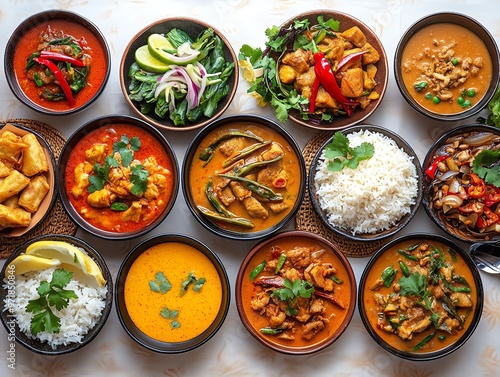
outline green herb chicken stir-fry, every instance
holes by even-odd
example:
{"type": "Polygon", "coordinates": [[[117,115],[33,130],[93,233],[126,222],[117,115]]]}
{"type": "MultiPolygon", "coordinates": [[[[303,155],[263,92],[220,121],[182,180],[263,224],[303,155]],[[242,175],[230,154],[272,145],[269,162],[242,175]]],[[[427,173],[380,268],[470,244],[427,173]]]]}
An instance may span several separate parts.
{"type": "Polygon", "coordinates": [[[165,34],[153,34],[148,37],[148,46],[141,46],[136,52],[135,57],[136,61],[131,65],[128,74],[131,81],[128,88],[130,99],[139,103],[140,111],[144,114],[152,115],[163,119],[168,117],[176,126],[183,126],[197,121],[203,117],[209,118],[215,114],[220,101],[228,95],[230,89],[229,80],[234,71],[234,63],[226,60],[224,56],[224,44],[220,37],[216,35],[213,29],[205,29],[194,41],[187,33],[175,27],[165,34]]]}

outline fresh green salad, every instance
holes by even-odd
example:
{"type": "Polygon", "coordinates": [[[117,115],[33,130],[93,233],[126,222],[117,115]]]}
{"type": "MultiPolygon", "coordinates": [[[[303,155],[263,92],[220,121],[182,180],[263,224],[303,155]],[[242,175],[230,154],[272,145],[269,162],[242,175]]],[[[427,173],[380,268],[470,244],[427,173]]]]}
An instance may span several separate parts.
{"type": "Polygon", "coordinates": [[[211,117],[216,112],[219,101],[227,96],[230,89],[229,80],[234,71],[234,63],[224,59],[223,42],[211,28],[205,29],[194,41],[187,33],[175,27],[165,34],[151,34],[148,38],[148,44],[140,47],[135,52],[135,61],[130,67],[128,75],[131,80],[128,89],[130,99],[139,103],[140,110],[143,114],[154,115],[160,118],[169,118],[177,126],[181,126],[198,121],[202,117],[211,117]]]}

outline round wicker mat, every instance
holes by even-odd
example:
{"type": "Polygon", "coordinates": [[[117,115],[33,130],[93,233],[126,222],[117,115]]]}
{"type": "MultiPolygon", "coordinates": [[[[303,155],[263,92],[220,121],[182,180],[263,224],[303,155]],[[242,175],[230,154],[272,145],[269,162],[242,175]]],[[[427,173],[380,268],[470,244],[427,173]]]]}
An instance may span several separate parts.
{"type": "MultiPolygon", "coordinates": [[[[383,240],[367,241],[355,241],[341,235],[335,233],[326,228],[314,211],[311,201],[308,188],[306,190],[305,197],[295,218],[296,229],[311,232],[319,235],[327,239],[336,245],[345,256],[352,257],[369,257],[394,237],[389,237],[383,240]]],[[[305,161],[307,176],[310,165],[317,151],[328,139],[334,135],[334,131],[324,131],[318,133],[307,143],[302,152],[305,161]]]]}
{"type": "MultiPolygon", "coordinates": [[[[78,227],[72,221],[66,213],[59,199],[57,199],[50,213],[41,224],[25,235],[18,237],[3,237],[0,241],[0,258],[7,258],[18,246],[34,237],[45,234],[62,234],[75,235],[78,227]]],[[[4,123],[14,123],[29,128],[43,136],[52,148],[56,162],[67,139],[60,133],[60,132],[47,124],[39,121],[28,119],[9,119],[4,123]]]]}

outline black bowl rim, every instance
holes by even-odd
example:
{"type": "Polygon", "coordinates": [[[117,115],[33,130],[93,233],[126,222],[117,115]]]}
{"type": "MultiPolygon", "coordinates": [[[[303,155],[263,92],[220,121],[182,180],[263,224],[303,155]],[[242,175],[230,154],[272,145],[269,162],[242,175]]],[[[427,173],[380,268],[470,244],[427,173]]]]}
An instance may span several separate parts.
{"type": "Polygon", "coordinates": [[[375,342],[388,352],[401,358],[414,361],[428,361],[437,359],[448,355],[460,348],[472,335],[479,324],[483,307],[484,290],[480,273],[470,255],[460,246],[450,239],[440,235],[423,233],[408,233],[392,240],[380,248],[369,260],[364,269],[359,282],[358,295],[358,310],[363,324],[367,331],[375,342]],[[426,353],[418,353],[404,352],[390,346],[380,339],[364,315],[364,299],[362,294],[370,268],[374,264],[378,257],[393,246],[410,239],[428,239],[440,242],[452,248],[460,254],[471,270],[477,289],[477,302],[474,314],[478,319],[471,324],[457,342],[437,351],[426,353]]]}
{"type": "MultiPolygon", "coordinates": [[[[479,238],[469,239],[461,236],[457,233],[452,233],[431,209],[429,201],[429,180],[424,175],[423,186],[423,195],[422,204],[427,215],[436,225],[448,235],[457,240],[468,243],[483,242],[495,242],[500,240],[500,234],[494,235],[489,234],[487,239],[479,238]]],[[[455,127],[446,132],[436,141],[432,145],[429,149],[422,163],[422,170],[424,171],[432,159],[433,153],[446,139],[454,135],[465,132],[482,131],[487,131],[492,132],[500,136],[500,129],[496,128],[497,127],[481,124],[469,124],[455,127]]]]}
{"type": "Polygon", "coordinates": [[[121,59],[119,69],[121,90],[125,100],[131,109],[137,116],[159,128],[177,132],[181,131],[190,131],[202,128],[214,120],[220,117],[228,108],[232,102],[236,93],[239,81],[239,67],[237,63],[238,59],[232,46],[229,41],[220,30],[208,23],[199,19],[191,17],[173,17],[173,16],[158,20],[147,25],[134,35],[125,48],[121,59]],[[141,38],[144,34],[149,32],[153,28],[169,22],[190,22],[204,27],[213,29],[216,34],[221,38],[226,48],[234,63],[234,69],[233,74],[234,78],[234,82],[231,86],[229,92],[225,98],[225,103],[218,105],[219,110],[210,118],[194,123],[190,123],[184,126],[176,126],[171,123],[167,117],[166,121],[170,124],[165,124],[159,119],[154,118],[142,113],[128,96],[125,79],[125,61],[128,55],[131,54],[130,49],[137,39],[141,38]]]}
{"type": "Polygon", "coordinates": [[[500,51],[493,36],[482,24],[472,17],[465,14],[454,12],[439,12],[427,15],[414,22],[403,34],[396,48],[394,58],[394,74],[396,83],[403,97],[409,105],[419,113],[435,120],[450,122],[462,120],[470,117],[478,113],[484,108],[494,95],[497,87],[500,82],[499,62],[498,58],[500,51]],[[475,26],[475,30],[470,30],[475,34],[479,36],[477,31],[481,31],[491,45],[491,50],[485,41],[485,45],[490,55],[492,63],[492,78],[489,88],[479,102],[467,110],[453,114],[439,114],[426,109],[419,105],[412,97],[409,93],[401,78],[401,59],[404,48],[409,39],[418,31],[422,28],[432,24],[445,22],[448,23],[454,23],[463,26],[460,21],[464,21],[475,26]],[[452,18],[452,20],[440,21],[440,17],[445,17],[452,18]],[[490,50],[494,51],[493,55],[490,50]]]}
{"type": "Polygon", "coordinates": [[[315,168],[323,150],[328,143],[333,139],[334,135],[324,142],[322,146],[317,151],[310,165],[308,177],[308,189],[313,209],[325,227],[338,234],[351,240],[365,242],[375,241],[385,239],[392,236],[402,230],[413,218],[417,212],[422,200],[422,191],[423,175],[419,159],[417,155],[409,143],[396,133],[386,128],[380,126],[368,124],[361,124],[338,131],[345,135],[363,130],[381,133],[395,141],[399,148],[402,148],[409,156],[413,158],[412,161],[416,169],[418,182],[417,195],[415,202],[409,214],[404,215],[402,219],[394,226],[390,229],[379,233],[372,234],[366,233],[353,235],[350,231],[341,229],[330,224],[323,218],[325,216],[318,203],[315,196],[314,179],[315,168]]]}
{"type": "Polygon", "coordinates": [[[28,107],[42,114],[58,116],[74,114],[88,107],[95,102],[104,90],[109,80],[111,69],[111,56],[109,47],[106,39],[104,35],[94,23],[85,17],[73,11],[58,9],[52,9],[50,10],[42,11],[32,15],[27,18],[19,24],[10,37],[5,47],[4,66],[5,74],[8,85],[12,92],[18,100],[28,107]],[[103,48],[106,57],[107,65],[106,72],[102,83],[98,91],[84,104],[75,108],[63,111],[54,111],[33,102],[28,98],[24,94],[17,83],[17,80],[9,69],[12,65],[13,46],[18,43],[19,38],[15,35],[24,30],[36,20],[40,20],[41,22],[36,21],[36,25],[40,24],[42,21],[51,19],[65,19],[74,22],[78,21],[93,33],[103,48]]]}
{"type": "Polygon", "coordinates": [[[143,128],[159,141],[165,148],[166,155],[171,159],[173,182],[173,186],[171,196],[169,200],[170,204],[166,206],[163,213],[152,223],[143,228],[133,232],[121,233],[106,231],[92,226],[79,215],[68,200],[66,191],[63,186],[59,191],[60,200],[66,212],[73,221],[81,228],[89,233],[104,239],[121,240],[127,240],[141,236],[149,232],[161,224],[171,211],[175,204],[179,188],[179,167],[176,155],[174,150],[164,135],[157,129],[143,120],[129,115],[111,114],[98,117],[90,120],[78,128],[67,140],[61,151],[57,168],[60,181],[64,181],[65,175],[65,165],[70,153],[70,146],[73,142],[77,143],[79,138],[83,135],[87,135],[90,131],[86,131],[86,127],[91,127],[91,131],[110,123],[124,123],[143,128]]]}
{"type": "Polygon", "coordinates": [[[281,23],[280,27],[291,23],[296,19],[300,19],[320,16],[332,16],[339,15],[351,20],[356,23],[366,32],[370,32],[370,37],[377,41],[382,50],[380,55],[384,58],[376,64],[382,64],[384,66],[386,74],[383,82],[377,83],[383,90],[379,93],[380,97],[374,102],[374,106],[364,115],[358,119],[357,118],[342,125],[338,125],[336,124],[345,119],[347,120],[354,117],[342,118],[331,123],[321,122],[317,125],[302,119],[292,113],[288,116],[290,120],[297,124],[311,129],[333,131],[339,131],[355,125],[366,120],[370,116],[374,113],[381,104],[387,90],[389,78],[389,68],[387,54],[382,42],[373,30],[369,26],[359,19],[347,13],[331,9],[316,9],[318,10],[305,11],[294,16],[281,23]]]}
{"type": "Polygon", "coordinates": [[[322,350],[330,346],[341,337],[350,324],[356,309],[356,299],[357,285],[355,275],[348,259],[339,249],[336,245],[327,239],[315,233],[299,230],[281,231],[262,240],[254,246],[247,254],[243,260],[239,268],[236,276],[235,293],[236,307],[242,324],[250,334],[260,343],[275,351],[285,354],[294,355],[304,355],[314,353],[322,350]],[[297,349],[289,348],[275,344],[260,336],[257,331],[243,320],[245,316],[241,301],[241,291],[243,275],[248,264],[259,250],[278,239],[284,238],[282,237],[291,237],[312,239],[329,247],[337,256],[346,270],[351,280],[351,305],[345,319],[336,331],[337,335],[332,339],[327,339],[321,342],[308,347],[304,347],[297,349]]]}
{"type": "Polygon", "coordinates": [[[196,349],[207,342],[214,337],[225,321],[230,306],[231,296],[231,291],[229,279],[224,265],[222,261],[214,251],[203,242],[189,235],[173,233],[165,233],[156,235],[144,240],[131,249],[120,265],[117,275],[115,285],[115,306],[118,318],[125,332],[137,343],[148,350],[165,354],[175,354],[182,353],[196,349]],[[152,246],[167,242],[180,242],[194,247],[208,257],[218,272],[222,287],[222,299],[221,306],[215,320],[203,333],[192,339],[187,341],[174,343],[162,342],[156,340],[141,332],[133,323],[128,315],[124,301],[124,284],[128,271],[138,256],[152,246]]]}
{"type": "MultiPolygon", "coordinates": [[[[85,250],[88,255],[94,259],[100,268],[102,273],[106,280],[107,291],[106,298],[106,304],[99,320],[96,324],[84,337],[82,343],[71,343],[67,345],[60,345],[54,351],[48,343],[28,338],[25,334],[21,332],[17,324],[15,326],[15,340],[29,350],[42,355],[52,356],[56,356],[73,352],[82,348],[88,344],[97,336],[104,326],[108,318],[111,311],[113,298],[113,282],[112,275],[102,255],[92,246],[84,240],[71,235],[61,234],[46,234],[35,237],[18,246],[5,261],[1,271],[1,276],[5,276],[6,269],[10,262],[20,254],[24,252],[28,245],[41,240],[52,240],[65,241],[85,250]],[[44,348],[37,348],[36,345],[42,346],[44,348]]],[[[12,318],[7,311],[1,310],[0,317],[3,324],[8,333],[11,334],[11,329],[8,323],[12,318]]],[[[0,301],[4,306],[4,300],[7,296],[8,290],[2,285],[0,288],[0,301]]]]}
{"type": "Polygon", "coordinates": [[[188,147],[183,162],[181,183],[185,201],[189,209],[198,222],[214,234],[230,239],[241,240],[253,240],[262,238],[281,229],[289,223],[298,211],[305,195],[306,183],[307,178],[306,173],[305,162],[300,148],[293,136],[283,127],[274,121],[259,115],[247,115],[243,114],[226,116],[213,121],[206,126],[197,134],[188,147]],[[301,184],[294,207],[287,216],[283,218],[280,222],[266,229],[256,232],[238,232],[221,228],[201,214],[192,204],[191,191],[189,188],[189,168],[194,154],[198,145],[209,133],[218,128],[234,122],[244,122],[257,124],[261,126],[268,127],[279,133],[290,144],[297,156],[300,165],[301,175],[301,184]]]}
{"type": "MultiPolygon", "coordinates": [[[[55,155],[52,148],[44,136],[28,127],[22,125],[15,122],[0,122],[0,130],[8,123],[18,128],[31,133],[35,135],[37,138],[43,142],[43,147],[47,149],[49,153],[51,161],[50,162],[53,168],[54,182],[53,194],[46,212],[34,226],[28,231],[19,236],[25,236],[31,233],[40,226],[51,212],[54,205],[58,197],[59,185],[59,174],[57,174],[57,164],[56,160],[55,155]]],[[[12,238],[12,236],[5,236],[0,230],[0,239],[3,237],[8,238],[12,238]]]]}

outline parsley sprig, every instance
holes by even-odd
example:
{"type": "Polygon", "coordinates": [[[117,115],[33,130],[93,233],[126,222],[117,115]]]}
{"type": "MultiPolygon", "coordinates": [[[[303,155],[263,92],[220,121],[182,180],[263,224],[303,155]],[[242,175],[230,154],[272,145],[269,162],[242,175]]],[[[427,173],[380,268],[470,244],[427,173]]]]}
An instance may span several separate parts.
{"type": "Polygon", "coordinates": [[[53,274],[50,282],[42,281],[37,289],[40,298],[29,301],[26,307],[26,311],[34,313],[30,325],[30,331],[34,336],[43,331],[50,333],[59,333],[60,329],[60,318],[52,312],[51,305],[58,311],[68,306],[70,298],[79,298],[73,290],[67,290],[63,288],[71,281],[73,273],[63,269],[56,269],[53,274]]]}
{"type": "MultiPolygon", "coordinates": [[[[133,195],[138,196],[142,195],[147,190],[147,180],[149,173],[141,164],[131,165],[134,158],[134,152],[138,152],[141,147],[141,143],[139,137],[133,137],[129,139],[126,135],[122,135],[119,141],[113,143],[113,150],[112,154],[106,157],[103,164],[95,164],[93,168],[94,174],[88,177],[90,184],[88,188],[89,193],[102,190],[109,181],[109,175],[111,168],[130,167],[130,182],[133,184],[130,191],[133,195]],[[119,155],[119,159],[114,156],[119,155]]],[[[116,207],[115,210],[123,210],[127,208],[116,207]]]]}
{"type": "Polygon", "coordinates": [[[336,132],[332,140],[325,147],[325,157],[331,160],[328,164],[328,170],[333,172],[342,170],[346,166],[352,169],[356,169],[358,166],[360,161],[370,159],[374,154],[374,147],[371,143],[365,142],[361,143],[360,145],[353,148],[349,144],[349,140],[345,135],[340,132],[336,132]]]}

